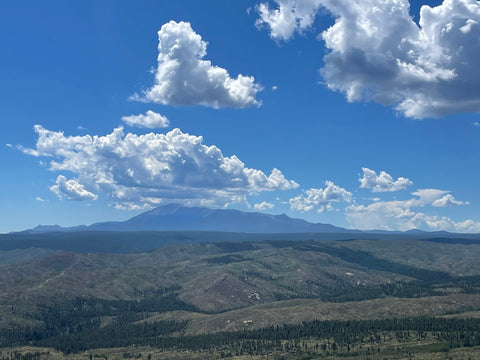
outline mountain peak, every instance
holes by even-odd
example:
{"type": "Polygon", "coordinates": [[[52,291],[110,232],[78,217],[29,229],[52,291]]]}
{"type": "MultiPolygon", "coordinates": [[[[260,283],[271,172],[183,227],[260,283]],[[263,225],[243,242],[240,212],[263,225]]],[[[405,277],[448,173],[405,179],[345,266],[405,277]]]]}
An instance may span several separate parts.
{"type": "Polygon", "coordinates": [[[158,215],[174,214],[178,209],[185,207],[183,205],[176,203],[171,203],[161,206],[159,206],[151,210],[141,214],[141,215],[145,214],[158,215]]]}
{"type": "Polygon", "coordinates": [[[277,215],[266,214],[257,212],[248,212],[232,209],[217,209],[202,207],[190,207],[175,203],[161,206],[138,215],[124,222],[108,223],[98,223],[90,226],[88,230],[145,231],[163,231],[180,230],[213,231],[254,233],[287,233],[322,232],[349,232],[351,231],[326,224],[314,224],[304,220],[291,218],[285,214],[277,215]]]}
{"type": "Polygon", "coordinates": [[[226,209],[186,206],[176,203],[170,203],[147,211],[122,222],[101,222],[86,226],[85,225],[66,228],[57,225],[39,226],[23,232],[28,233],[67,232],[86,231],[212,231],[246,233],[351,233],[356,231],[337,227],[329,224],[311,223],[302,219],[292,218],[285,214],[277,215],[254,212],[249,212],[233,209],[226,209]]]}

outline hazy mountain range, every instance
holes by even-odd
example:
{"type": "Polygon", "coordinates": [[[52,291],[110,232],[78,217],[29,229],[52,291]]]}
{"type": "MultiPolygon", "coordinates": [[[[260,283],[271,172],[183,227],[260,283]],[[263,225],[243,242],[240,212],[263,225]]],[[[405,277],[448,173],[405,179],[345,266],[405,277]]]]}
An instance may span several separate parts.
{"type": "Polygon", "coordinates": [[[178,230],[187,231],[218,231],[248,233],[354,233],[358,231],[341,228],[329,224],[313,223],[300,219],[292,218],[284,214],[280,215],[273,215],[255,212],[247,212],[229,209],[214,209],[202,207],[187,207],[177,204],[168,204],[143,213],[122,222],[103,222],[95,223],[89,226],[63,227],[57,225],[47,226],[41,225],[23,232],[30,233],[38,233],[72,231],[174,231],[178,230]]]}

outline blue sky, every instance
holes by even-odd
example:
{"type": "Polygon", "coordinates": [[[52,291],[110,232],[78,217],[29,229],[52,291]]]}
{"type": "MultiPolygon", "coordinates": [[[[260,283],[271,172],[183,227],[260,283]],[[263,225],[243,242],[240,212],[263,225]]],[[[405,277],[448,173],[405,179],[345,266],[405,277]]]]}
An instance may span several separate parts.
{"type": "Polygon", "coordinates": [[[355,2],[322,0],[287,1],[167,1],[6,1],[0,4],[1,77],[0,130],[0,160],[4,170],[0,178],[0,232],[20,230],[42,224],[78,225],[108,220],[123,220],[154,206],[174,202],[289,215],[350,228],[404,230],[412,228],[480,233],[479,151],[480,71],[478,67],[480,24],[480,2],[469,0],[454,0],[421,2],[365,0],[355,2]]]}

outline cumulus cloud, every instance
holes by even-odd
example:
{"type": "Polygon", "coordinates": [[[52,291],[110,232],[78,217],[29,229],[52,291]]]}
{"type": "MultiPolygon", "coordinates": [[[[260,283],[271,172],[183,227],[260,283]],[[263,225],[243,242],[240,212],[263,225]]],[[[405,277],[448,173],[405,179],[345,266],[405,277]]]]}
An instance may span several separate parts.
{"type": "Polygon", "coordinates": [[[169,105],[185,106],[200,105],[216,108],[225,107],[241,108],[261,105],[256,99],[256,94],[263,89],[255,80],[253,76],[246,76],[239,74],[236,78],[232,78],[226,69],[214,65],[208,60],[203,60],[207,53],[207,42],[203,41],[201,36],[193,31],[190,23],[170,21],[162,26],[158,34],[159,41],[158,48],[158,66],[155,73],[155,85],[140,95],[136,94],[132,99],[169,105]]]}
{"type": "Polygon", "coordinates": [[[318,189],[314,188],[307,190],[305,190],[303,194],[289,200],[291,210],[306,212],[310,211],[316,208],[318,212],[328,211],[333,209],[332,203],[344,201],[345,202],[350,202],[352,198],[352,194],[343,188],[336,185],[330,181],[325,182],[326,187],[323,189],[318,189]]]}
{"type": "Polygon", "coordinates": [[[354,204],[347,207],[345,213],[348,220],[355,228],[365,230],[379,229],[384,230],[399,230],[403,231],[420,228],[428,228],[436,230],[458,231],[463,232],[469,231],[472,232],[480,231],[480,222],[475,222],[472,220],[457,222],[448,217],[440,217],[433,215],[428,215],[416,208],[423,208],[427,206],[437,206],[460,205],[465,203],[457,201],[450,194],[444,195],[447,191],[432,189],[420,189],[411,194],[417,197],[406,200],[384,201],[377,201],[367,205],[362,205],[354,204]]]}
{"type": "Polygon", "coordinates": [[[442,197],[442,198],[436,200],[431,204],[435,207],[442,207],[455,206],[467,204],[469,203],[456,200],[451,194],[447,194],[442,197]]]}
{"type": "Polygon", "coordinates": [[[319,38],[324,40],[328,52],[324,58],[324,66],[320,72],[326,84],[330,89],[344,93],[349,101],[374,101],[383,105],[392,106],[404,116],[419,119],[466,112],[480,112],[480,69],[477,64],[480,53],[480,2],[473,0],[444,0],[442,4],[435,7],[425,5],[421,7],[419,24],[415,23],[410,15],[410,4],[408,0],[361,0],[353,2],[348,0],[274,0],[278,8],[271,9],[266,3],[259,6],[260,17],[259,22],[268,25],[272,38],[285,40],[290,39],[295,32],[300,32],[312,25],[316,14],[322,7],[335,18],[335,24],[320,34],[319,38]]]}
{"type": "Polygon", "coordinates": [[[360,188],[370,189],[374,192],[392,192],[406,189],[409,186],[413,184],[410,180],[406,178],[400,177],[396,180],[393,179],[391,175],[382,170],[379,175],[374,171],[364,167],[362,169],[363,173],[363,177],[359,179],[360,183],[361,183],[360,188]]]}
{"type": "Polygon", "coordinates": [[[257,7],[260,17],[255,24],[259,27],[266,25],[270,28],[270,35],[273,39],[285,41],[293,37],[295,32],[301,33],[306,29],[312,26],[317,12],[323,1],[321,0],[303,0],[298,1],[288,0],[276,0],[278,7],[277,9],[271,9],[267,3],[262,3],[257,7]]]}
{"type": "Polygon", "coordinates": [[[413,203],[409,200],[407,201],[380,201],[372,203],[368,205],[352,205],[346,208],[346,215],[348,220],[356,229],[367,230],[377,229],[386,230],[407,230],[420,227],[422,214],[412,211],[413,203]]]}
{"type": "Polygon", "coordinates": [[[66,136],[61,132],[52,132],[36,124],[35,128],[38,138],[35,149],[20,148],[27,154],[39,157],[51,157],[49,164],[51,171],[67,171],[76,175],[76,179],[68,180],[61,174],[57,179],[57,184],[52,187],[52,191],[76,200],[83,198],[97,198],[92,192],[108,194],[114,204],[125,207],[140,206],[146,204],[155,205],[162,201],[179,202],[191,205],[223,205],[235,202],[246,202],[246,195],[266,191],[294,189],[299,186],[296,182],[286,179],[280,170],[274,168],[269,176],[260,170],[249,168],[236,156],[224,156],[220,149],[215,146],[203,145],[203,137],[186,134],[177,128],[165,134],[150,133],[143,135],[129,133],[125,134],[121,127],[104,136],[66,136]]]}
{"type": "Polygon", "coordinates": [[[76,201],[89,200],[95,200],[99,197],[91,192],[85,189],[85,186],[79,183],[78,180],[74,179],[67,180],[65,176],[59,175],[56,180],[56,184],[50,187],[50,190],[55,193],[58,197],[62,198],[64,195],[67,199],[76,201]]]}
{"type": "Polygon", "coordinates": [[[458,231],[463,232],[467,232],[476,233],[480,232],[480,222],[476,222],[472,220],[465,220],[467,221],[459,222],[455,223],[455,227],[458,231]]]}
{"type": "Polygon", "coordinates": [[[436,189],[417,189],[417,191],[416,191],[411,194],[419,198],[418,201],[418,206],[431,205],[437,200],[444,196],[444,195],[449,193],[449,191],[442,190],[436,189]]]}
{"type": "Polygon", "coordinates": [[[262,211],[270,209],[273,209],[275,205],[271,203],[269,203],[265,201],[263,201],[263,202],[255,204],[253,206],[255,210],[262,211]]]}
{"type": "Polygon", "coordinates": [[[115,209],[120,210],[134,211],[143,210],[148,210],[153,208],[153,205],[148,203],[139,204],[131,202],[121,202],[119,203],[113,203],[112,205],[115,209]]]}
{"type": "Polygon", "coordinates": [[[158,113],[149,110],[144,114],[126,116],[122,117],[122,121],[124,121],[127,125],[132,126],[137,126],[151,129],[158,128],[164,128],[169,126],[169,120],[164,116],[158,113]]]}

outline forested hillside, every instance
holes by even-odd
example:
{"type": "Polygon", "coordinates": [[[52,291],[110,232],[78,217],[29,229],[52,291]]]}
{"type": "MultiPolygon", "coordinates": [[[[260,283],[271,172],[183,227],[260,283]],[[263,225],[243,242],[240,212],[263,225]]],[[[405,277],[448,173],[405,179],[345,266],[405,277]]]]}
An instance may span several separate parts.
{"type": "Polygon", "coordinates": [[[310,356],[338,355],[343,351],[372,356],[373,344],[386,356],[395,342],[414,342],[421,338],[421,349],[442,350],[478,345],[477,320],[442,319],[441,316],[471,317],[480,313],[480,267],[477,260],[480,253],[480,245],[473,241],[403,240],[378,240],[318,241],[280,240],[202,243],[165,246],[153,251],[127,254],[81,253],[30,249],[24,254],[11,250],[3,252],[4,258],[13,257],[12,263],[1,265],[0,278],[3,286],[0,292],[0,342],[2,347],[16,347],[33,346],[39,349],[51,348],[66,353],[77,354],[93,349],[142,346],[166,353],[170,352],[206,350],[212,356],[247,356],[274,354],[302,354],[310,356]]]}

